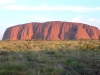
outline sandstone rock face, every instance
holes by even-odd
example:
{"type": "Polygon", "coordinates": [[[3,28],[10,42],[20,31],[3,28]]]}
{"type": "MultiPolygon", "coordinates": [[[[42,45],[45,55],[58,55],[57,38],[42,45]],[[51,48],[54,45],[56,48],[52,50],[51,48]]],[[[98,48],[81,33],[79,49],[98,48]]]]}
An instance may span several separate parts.
{"type": "Polygon", "coordinates": [[[100,34],[100,30],[96,27],[85,24],[79,23],[68,22],[54,21],[50,21],[52,22],[38,23],[36,22],[24,24],[11,27],[6,29],[5,34],[4,32],[3,40],[9,39],[10,40],[25,40],[36,39],[51,40],[62,40],[71,39],[69,40],[76,39],[82,39],[80,38],[89,39],[99,39],[100,34]]]}

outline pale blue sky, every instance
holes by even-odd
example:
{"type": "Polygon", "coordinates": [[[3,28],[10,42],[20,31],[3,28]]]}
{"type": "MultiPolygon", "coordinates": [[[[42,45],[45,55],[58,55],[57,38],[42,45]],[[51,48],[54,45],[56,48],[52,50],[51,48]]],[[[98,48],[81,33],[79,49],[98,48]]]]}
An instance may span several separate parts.
{"type": "Polygon", "coordinates": [[[7,28],[14,25],[26,23],[31,22],[38,22],[55,21],[66,21],[75,22],[79,22],[95,26],[99,28],[100,30],[100,0],[0,0],[0,26],[1,24],[0,31],[1,29],[0,34],[0,39],[2,39],[3,34],[6,29],[7,28]]]}

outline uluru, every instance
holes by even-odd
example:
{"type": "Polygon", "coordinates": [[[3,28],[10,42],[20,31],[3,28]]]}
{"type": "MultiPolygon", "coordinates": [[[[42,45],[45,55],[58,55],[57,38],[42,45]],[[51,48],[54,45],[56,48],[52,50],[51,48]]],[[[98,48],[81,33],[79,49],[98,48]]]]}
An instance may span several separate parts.
{"type": "Polygon", "coordinates": [[[16,25],[11,27],[7,28],[3,36],[3,39],[1,40],[27,40],[36,39],[51,40],[63,40],[70,39],[68,40],[78,39],[82,39],[80,38],[87,39],[99,39],[100,35],[100,30],[96,27],[86,24],[80,23],[70,22],[54,21],[49,21],[51,22],[46,22],[42,23],[34,22],[23,24],[16,25]]]}

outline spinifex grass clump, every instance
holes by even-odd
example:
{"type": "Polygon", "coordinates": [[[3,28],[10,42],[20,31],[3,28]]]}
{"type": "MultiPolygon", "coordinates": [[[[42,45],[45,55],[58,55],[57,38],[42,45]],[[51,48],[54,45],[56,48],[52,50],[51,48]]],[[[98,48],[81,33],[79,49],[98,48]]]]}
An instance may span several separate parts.
{"type": "Polygon", "coordinates": [[[28,73],[24,71],[27,70],[29,70],[23,65],[19,65],[21,64],[17,65],[19,64],[8,63],[10,64],[5,64],[2,66],[0,66],[0,75],[26,75],[28,73]],[[24,72],[25,72],[25,73],[24,74],[24,72]]]}
{"type": "MultiPolygon", "coordinates": [[[[14,52],[10,52],[6,54],[0,54],[0,65],[1,63],[0,68],[0,75],[28,75],[30,71],[30,69],[28,69],[26,65],[28,64],[24,61],[27,59],[24,59],[23,55],[21,58],[22,53],[17,52],[19,53],[14,52]]],[[[6,50],[5,52],[7,52],[6,50]]]]}
{"type": "Polygon", "coordinates": [[[89,42],[85,42],[80,48],[82,50],[97,50],[98,49],[98,45],[95,45],[97,44],[93,41],[87,41],[89,42]]]}

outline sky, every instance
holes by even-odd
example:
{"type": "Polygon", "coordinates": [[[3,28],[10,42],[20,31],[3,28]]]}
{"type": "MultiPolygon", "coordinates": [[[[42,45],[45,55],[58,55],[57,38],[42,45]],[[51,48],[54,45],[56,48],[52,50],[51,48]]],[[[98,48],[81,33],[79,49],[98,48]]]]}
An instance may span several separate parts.
{"type": "Polygon", "coordinates": [[[98,27],[100,30],[100,0],[0,0],[0,26],[1,24],[0,29],[0,41],[2,38],[4,33],[7,28],[15,25],[27,23],[32,22],[41,22],[54,21],[58,21],[75,22],[83,23],[98,27]]]}

